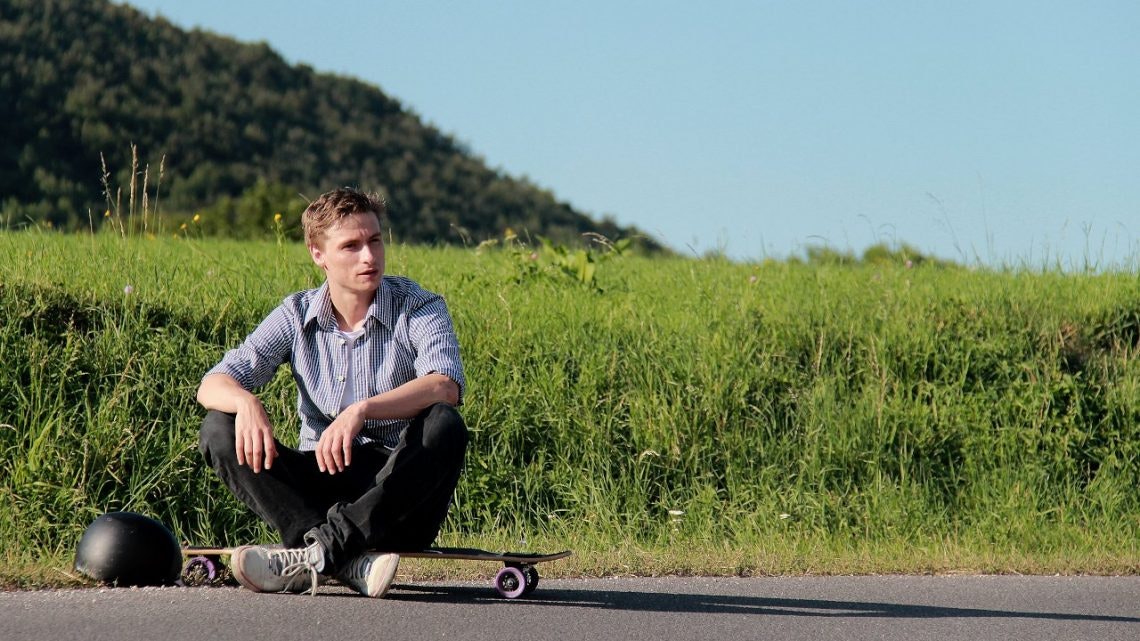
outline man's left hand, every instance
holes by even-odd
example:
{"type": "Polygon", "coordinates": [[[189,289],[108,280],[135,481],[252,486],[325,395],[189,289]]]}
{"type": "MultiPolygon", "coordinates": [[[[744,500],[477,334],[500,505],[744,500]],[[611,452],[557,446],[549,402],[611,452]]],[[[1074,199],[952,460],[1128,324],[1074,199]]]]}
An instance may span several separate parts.
{"type": "Polygon", "coordinates": [[[353,440],[364,427],[364,415],[361,403],[355,403],[342,411],[322,434],[315,449],[318,466],[321,472],[327,472],[331,474],[342,472],[351,462],[353,440]]]}

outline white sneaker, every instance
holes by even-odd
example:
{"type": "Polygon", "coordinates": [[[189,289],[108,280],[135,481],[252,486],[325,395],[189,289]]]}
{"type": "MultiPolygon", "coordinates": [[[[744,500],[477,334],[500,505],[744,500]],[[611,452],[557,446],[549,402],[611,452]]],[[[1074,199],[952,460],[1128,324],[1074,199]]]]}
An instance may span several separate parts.
{"type": "Polygon", "coordinates": [[[366,552],[352,559],[336,576],[338,580],[350,586],[365,596],[377,598],[383,597],[388,590],[395,576],[400,558],[397,554],[386,553],[366,552]]]}
{"type": "Polygon", "coordinates": [[[234,551],[231,560],[233,575],[244,587],[256,592],[302,592],[310,590],[314,596],[318,582],[318,568],[323,566],[323,549],[320,543],[313,542],[305,548],[272,548],[264,546],[241,546],[234,551]]]}

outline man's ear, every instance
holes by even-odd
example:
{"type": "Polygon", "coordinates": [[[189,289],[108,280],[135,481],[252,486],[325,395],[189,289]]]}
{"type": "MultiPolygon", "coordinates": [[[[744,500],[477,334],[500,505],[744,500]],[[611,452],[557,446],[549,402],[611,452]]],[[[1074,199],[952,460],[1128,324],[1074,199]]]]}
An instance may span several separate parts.
{"type": "Polygon", "coordinates": [[[327,269],[324,260],[324,255],[321,249],[315,244],[309,244],[308,248],[312,259],[317,266],[322,269],[327,269]]]}

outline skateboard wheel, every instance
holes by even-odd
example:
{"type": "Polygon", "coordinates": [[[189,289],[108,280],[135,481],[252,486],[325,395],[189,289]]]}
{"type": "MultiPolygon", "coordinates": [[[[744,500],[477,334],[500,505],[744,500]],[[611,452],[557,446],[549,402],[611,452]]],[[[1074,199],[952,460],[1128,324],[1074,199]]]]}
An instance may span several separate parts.
{"type": "Polygon", "coordinates": [[[527,584],[526,576],[522,570],[516,567],[504,567],[497,574],[494,581],[495,588],[502,597],[509,599],[515,599],[521,596],[526,592],[527,584]]]}
{"type": "Polygon", "coordinates": [[[181,574],[182,581],[185,585],[192,586],[205,585],[214,582],[218,575],[219,566],[211,559],[204,556],[196,556],[188,560],[183,567],[181,574]]]}
{"type": "Polygon", "coordinates": [[[539,581],[539,575],[536,568],[532,565],[526,565],[523,569],[525,584],[523,595],[527,595],[533,592],[537,588],[539,581]]]}

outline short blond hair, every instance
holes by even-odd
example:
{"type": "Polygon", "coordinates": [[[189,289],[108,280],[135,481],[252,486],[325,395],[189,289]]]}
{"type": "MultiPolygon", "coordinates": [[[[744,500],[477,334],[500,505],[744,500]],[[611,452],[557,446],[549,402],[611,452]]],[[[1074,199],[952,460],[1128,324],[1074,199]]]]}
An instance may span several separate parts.
{"type": "Polygon", "coordinates": [[[377,194],[365,192],[348,187],[341,187],[325,193],[310,203],[302,215],[302,224],[306,245],[315,246],[324,236],[326,232],[348,216],[361,213],[373,213],[381,225],[386,211],[385,200],[377,194]]]}

